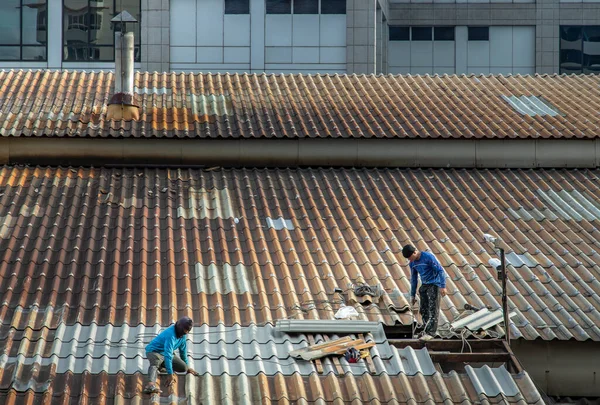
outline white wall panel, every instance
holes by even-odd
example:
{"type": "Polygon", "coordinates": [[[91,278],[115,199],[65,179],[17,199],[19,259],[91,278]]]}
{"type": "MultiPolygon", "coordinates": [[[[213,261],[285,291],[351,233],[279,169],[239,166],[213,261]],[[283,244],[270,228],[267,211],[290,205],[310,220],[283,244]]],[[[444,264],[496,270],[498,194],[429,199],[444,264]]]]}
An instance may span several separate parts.
{"type": "Polygon", "coordinates": [[[265,47],[265,63],[292,63],[292,47],[265,47]]]}
{"type": "Polygon", "coordinates": [[[513,27],[513,65],[516,67],[520,67],[535,68],[535,26],[524,26],[522,27],[513,27]]]}
{"type": "Polygon", "coordinates": [[[347,18],[346,15],[320,15],[320,46],[346,46],[346,22],[347,18]]]}
{"type": "MultiPolygon", "coordinates": [[[[196,42],[198,46],[223,46],[223,27],[224,5],[223,0],[197,0],[196,34],[197,35],[196,42]]],[[[189,30],[190,27],[185,27],[189,30]]]]}
{"type": "Polygon", "coordinates": [[[319,15],[293,15],[293,38],[292,42],[293,46],[319,46],[319,40],[320,36],[319,32],[320,28],[319,19],[319,15]]]}
{"type": "Polygon", "coordinates": [[[388,68],[388,72],[391,74],[409,74],[410,72],[410,67],[391,66],[389,67],[388,68]]]}
{"type": "Polygon", "coordinates": [[[239,63],[250,64],[250,47],[224,47],[224,63],[239,63]]]}
{"type": "Polygon", "coordinates": [[[452,66],[454,72],[455,60],[455,41],[433,41],[433,67],[452,66]]]}
{"type": "Polygon", "coordinates": [[[390,67],[393,66],[410,67],[411,63],[411,45],[409,41],[390,41],[388,49],[388,64],[390,67]]]}
{"type": "Polygon", "coordinates": [[[431,69],[433,65],[433,41],[411,41],[411,67],[428,67],[431,69]]]}
{"type": "Polygon", "coordinates": [[[265,46],[292,46],[292,15],[265,15],[265,46]]]}
{"type": "Polygon", "coordinates": [[[196,63],[196,53],[197,47],[184,47],[172,46],[170,49],[170,59],[171,63],[196,63]]]}
{"type": "Polygon", "coordinates": [[[428,74],[430,75],[433,74],[433,68],[432,66],[424,67],[414,67],[414,66],[410,68],[410,73],[413,74],[423,75],[428,74]]]}
{"type": "Polygon", "coordinates": [[[468,41],[467,48],[467,61],[470,72],[470,67],[489,67],[490,55],[490,46],[489,41],[468,41]]]}
{"type": "Polygon", "coordinates": [[[171,0],[170,11],[170,42],[171,46],[196,46],[196,30],[192,27],[196,27],[196,0],[171,0]]]}
{"type": "Polygon", "coordinates": [[[319,59],[321,63],[346,63],[346,47],[320,47],[319,52],[320,50],[320,57],[319,59]]]}
{"type": "Polygon", "coordinates": [[[293,51],[293,63],[319,63],[319,55],[320,55],[318,47],[294,47],[292,53],[293,51]]]}
{"type": "Polygon", "coordinates": [[[224,15],[224,46],[250,46],[250,15],[224,15]]]}
{"type": "Polygon", "coordinates": [[[197,50],[197,57],[196,59],[197,63],[223,63],[223,47],[199,47],[197,50]]]}
{"type": "Polygon", "coordinates": [[[490,56],[490,65],[498,67],[512,67],[513,63],[513,26],[493,26],[489,28],[490,56]]]}
{"type": "Polygon", "coordinates": [[[455,74],[455,67],[453,66],[434,66],[433,69],[433,74],[437,74],[442,75],[446,74],[450,75],[455,74]]]}

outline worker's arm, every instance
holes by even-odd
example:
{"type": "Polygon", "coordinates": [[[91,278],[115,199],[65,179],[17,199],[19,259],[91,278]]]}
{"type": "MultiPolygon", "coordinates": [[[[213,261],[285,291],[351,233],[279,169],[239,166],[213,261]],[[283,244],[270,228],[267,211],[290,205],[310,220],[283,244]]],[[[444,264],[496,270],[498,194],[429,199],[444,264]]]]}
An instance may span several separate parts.
{"type": "Polygon", "coordinates": [[[187,351],[187,340],[184,335],[183,340],[183,341],[179,348],[179,351],[181,359],[186,363],[186,366],[188,364],[187,351]]]}
{"type": "Polygon", "coordinates": [[[437,274],[440,280],[440,288],[446,289],[446,274],[444,269],[439,262],[436,257],[432,254],[431,257],[430,264],[437,274]]]}
{"type": "Polygon", "coordinates": [[[415,266],[410,266],[411,272],[411,291],[410,295],[411,297],[411,301],[415,301],[414,300],[416,296],[416,293],[418,281],[418,273],[415,266]]]}
{"type": "Polygon", "coordinates": [[[165,339],[164,348],[164,361],[166,369],[168,375],[173,375],[173,369],[172,365],[173,359],[173,354],[175,347],[175,336],[169,336],[165,339]]]}

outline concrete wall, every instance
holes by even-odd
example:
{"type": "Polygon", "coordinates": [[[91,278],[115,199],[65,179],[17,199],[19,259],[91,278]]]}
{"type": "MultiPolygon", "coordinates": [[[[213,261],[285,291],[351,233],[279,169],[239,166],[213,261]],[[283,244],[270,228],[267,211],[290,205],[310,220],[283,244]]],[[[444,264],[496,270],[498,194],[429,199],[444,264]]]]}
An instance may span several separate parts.
{"type": "Polygon", "coordinates": [[[389,6],[388,24],[402,26],[510,26],[514,27],[523,26],[535,27],[535,73],[559,73],[559,25],[600,25],[600,2],[577,2],[553,0],[541,0],[534,2],[527,0],[516,0],[503,2],[484,0],[474,0],[470,2],[451,0],[432,0],[428,3],[420,2],[401,2],[397,0],[393,0],[389,6]]]}
{"type": "Polygon", "coordinates": [[[461,74],[465,73],[484,74],[535,74],[535,26],[494,26],[489,28],[489,41],[468,41],[468,26],[456,26],[455,31],[455,41],[436,41],[432,34],[432,41],[390,41],[388,52],[388,69],[389,73],[436,74],[461,74]]]}
{"type": "Polygon", "coordinates": [[[550,396],[579,397],[600,397],[600,342],[586,341],[527,341],[521,339],[511,342],[512,348],[517,357],[538,387],[550,396]]]}

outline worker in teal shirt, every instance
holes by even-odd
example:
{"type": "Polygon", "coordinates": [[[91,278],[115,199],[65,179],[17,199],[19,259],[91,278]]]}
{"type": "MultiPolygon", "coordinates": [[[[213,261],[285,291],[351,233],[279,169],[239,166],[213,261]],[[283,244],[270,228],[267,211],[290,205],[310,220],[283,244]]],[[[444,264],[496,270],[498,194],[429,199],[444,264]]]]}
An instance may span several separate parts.
{"type": "Polygon", "coordinates": [[[146,347],[146,354],[150,363],[149,372],[149,383],[144,391],[147,393],[162,393],[156,382],[158,370],[164,367],[168,376],[167,386],[173,385],[176,381],[174,371],[181,372],[186,372],[197,376],[199,374],[188,366],[187,357],[187,350],[186,335],[190,332],[193,325],[192,319],[188,317],[183,317],[174,324],[164,330],[149,343],[146,347]],[[173,353],[177,350],[179,351],[179,356],[173,353]]]}
{"type": "Polygon", "coordinates": [[[443,268],[434,255],[428,252],[421,252],[411,245],[405,245],[402,250],[402,255],[410,261],[409,266],[411,270],[411,305],[416,304],[416,293],[419,276],[421,279],[421,286],[419,289],[420,301],[420,311],[424,326],[424,330],[420,339],[426,341],[432,339],[437,329],[438,319],[440,304],[440,296],[446,296],[446,275],[443,268]]]}

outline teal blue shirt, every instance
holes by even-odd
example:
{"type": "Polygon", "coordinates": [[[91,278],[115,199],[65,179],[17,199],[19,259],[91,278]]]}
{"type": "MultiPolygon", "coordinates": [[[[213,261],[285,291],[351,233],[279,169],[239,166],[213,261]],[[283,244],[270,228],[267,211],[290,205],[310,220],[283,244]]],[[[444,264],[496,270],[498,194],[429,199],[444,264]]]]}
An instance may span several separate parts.
{"type": "Polygon", "coordinates": [[[158,353],[163,355],[167,374],[172,375],[173,371],[172,363],[175,350],[179,349],[180,357],[188,365],[187,356],[187,348],[186,337],[185,335],[178,339],[175,332],[175,325],[171,325],[152,340],[146,347],[146,352],[148,353],[153,352],[158,353]]]}

